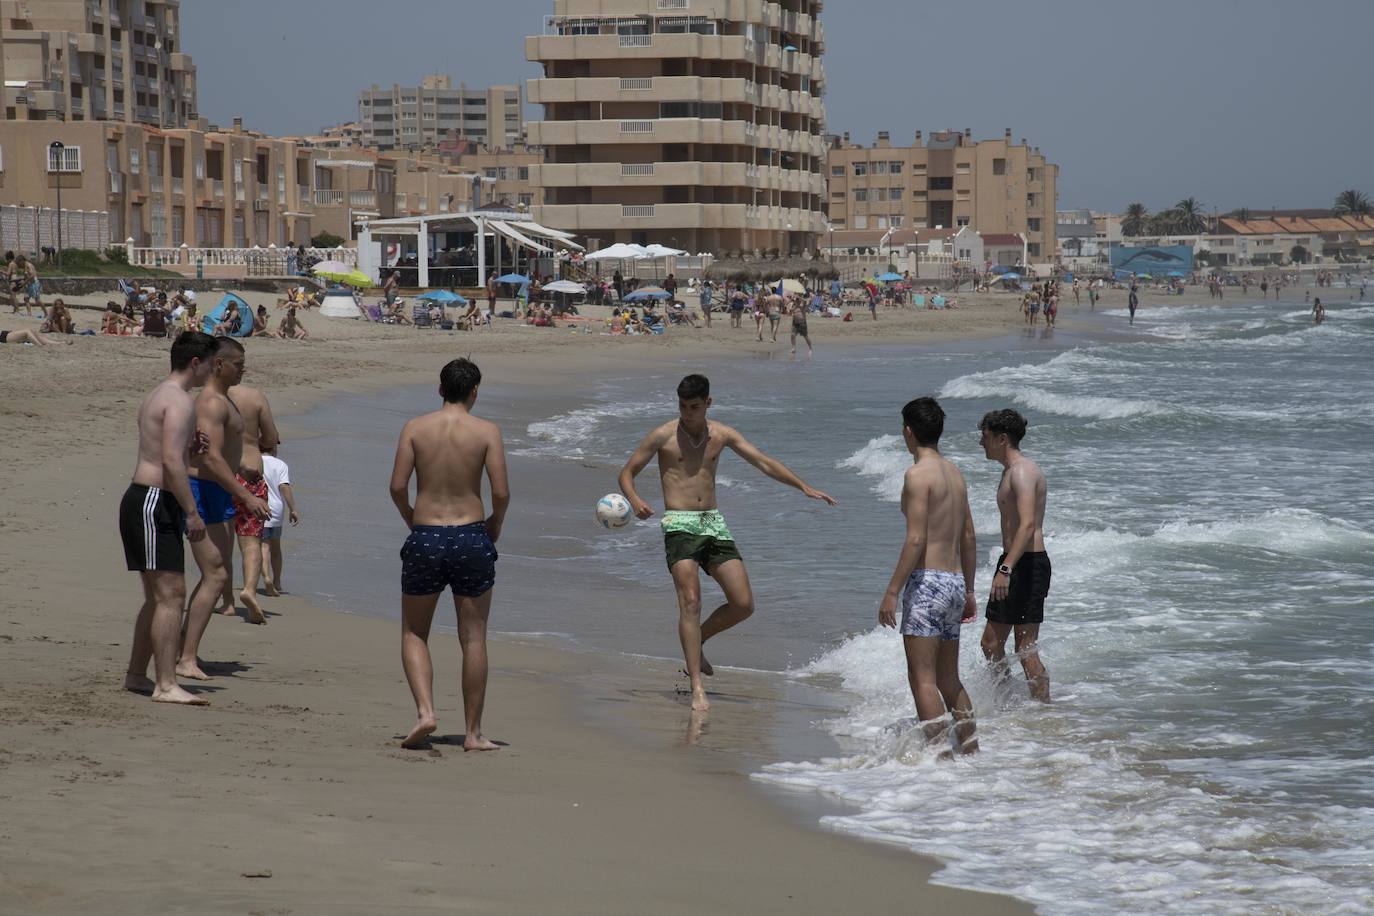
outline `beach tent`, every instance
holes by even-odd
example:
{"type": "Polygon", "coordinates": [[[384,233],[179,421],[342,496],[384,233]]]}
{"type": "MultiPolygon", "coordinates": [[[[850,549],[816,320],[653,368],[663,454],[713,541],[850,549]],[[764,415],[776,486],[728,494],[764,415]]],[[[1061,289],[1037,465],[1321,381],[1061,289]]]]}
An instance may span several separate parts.
{"type": "Polygon", "coordinates": [[[876,277],[877,280],[885,283],[896,282],[903,280],[903,276],[894,272],[886,272],[876,277]]]}
{"type": "Polygon", "coordinates": [[[685,251],[672,248],[655,243],[643,246],[644,256],[650,258],[656,258],[682,256],[686,254],[685,251]]]}
{"type": "Polygon", "coordinates": [[[644,258],[649,256],[642,246],[623,243],[618,243],[603,249],[586,254],[583,259],[591,261],[604,260],[635,260],[644,258]]]}
{"type": "Polygon", "coordinates": [[[251,336],[254,327],[253,310],[251,306],[240,297],[232,293],[226,293],[218,305],[204,316],[202,323],[202,328],[205,333],[209,334],[213,333],[215,326],[222,320],[231,302],[236,303],[241,318],[240,329],[234,336],[244,338],[251,336]]]}

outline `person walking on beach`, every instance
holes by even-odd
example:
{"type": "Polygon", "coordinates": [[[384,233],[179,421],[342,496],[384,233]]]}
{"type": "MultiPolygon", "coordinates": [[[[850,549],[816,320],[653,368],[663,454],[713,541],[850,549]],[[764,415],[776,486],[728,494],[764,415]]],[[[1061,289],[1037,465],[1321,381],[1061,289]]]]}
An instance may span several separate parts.
{"type": "Polygon", "coordinates": [[[795,356],[797,340],[799,336],[805,341],[808,351],[808,359],[814,355],[814,349],[810,340],[808,326],[805,300],[800,297],[793,299],[790,311],[792,323],[791,332],[791,354],[795,356]]]}
{"type": "Polygon", "coordinates": [[[1134,318],[1137,310],[1139,301],[1138,294],[1138,284],[1132,280],[1128,296],[1129,325],[1133,326],[1134,322],[1134,318]]]}
{"type": "Polygon", "coordinates": [[[1312,311],[1314,325],[1320,325],[1324,322],[1326,310],[1319,297],[1314,300],[1312,311]]]}
{"type": "Polygon", "coordinates": [[[498,556],[496,547],[510,500],[505,453],[499,427],[472,414],[482,376],[476,364],[460,357],[441,369],[439,391],[444,403],[440,409],[408,421],[400,434],[390,484],[390,495],[410,531],[402,549],[402,664],[417,708],[417,721],[401,745],[407,748],[422,747],[438,725],[433,699],[433,670],[428,641],[434,611],[445,588],[453,590],[463,662],[461,679],[465,718],[464,751],[498,750],[498,745],[484,736],[481,728],[488,673],[486,637],[498,556]],[[482,498],[483,472],[489,482],[492,503],[490,515],[485,513],[482,498]],[[409,480],[416,477],[415,503],[410,502],[409,480]]]}
{"type": "MultiPolygon", "coordinates": [[[[265,523],[270,517],[269,488],[263,472],[263,450],[277,448],[280,439],[270,406],[264,394],[258,389],[238,383],[228,391],[228,397],[238,409],[243,421],[243,448],[236,476],[237,482],[256,498],[269,505],[269,514],[261,518],[246,510],[240,500],[234,502],[234,529],[243,562],[243,587],[238,596],[248,610],[248,621],[253,624],[266,624],[266,618],[256,598],[256,585],[261,573],[262,542],[265,523]]],[[[232,590],[232,551],[227,560],[227,574],[223,615],[236,616],[232,590]]]]}
{"type": "Polygon", "coordinates": [[[195,409],[189,391],[204,384],[213,368],[214,338],[194,331],[181,334],[171,346],[170,373],[143,401],[138,412],[138,457],[132,480],[120,503],[119,528],[128,569],[139,573],[145,597],[136,620],[130,659],[124,682],[125,690],[150,694],[154,702],[205,705],[208,701],[181,688],[175,679],[185,597],[185,566],[183,532],[194,545],[206,539],[206,526],[194,510],[194,499],[188,479],[188,457],[196,443],[195,409]],[[146,677],[150,659],[154,665],[154,680],[146,677]]]}
{"type": "Polygon", "coordinates": [[[1029,685],[1031,696],[1047,704],[1050,700],[1049,676],[1038,655],[1038,637],[1044,614],[1044,602],[1049,592],[1052,568],[1044,543],[1043,528],[1047,490],[1046,477],[1036,463],[1021,453],[1019,446],[1028,427],[1025,418],[1013,409],[988,412],[980,423],[980,442],[988,459],[999,462],[1004,469],[997,491],[1003,545],[991,586],[981,646],[984,655],[1001,672],[1005,673],[1005,646],[1008,635],[1014,634],[1015,647],[1029,685]]]}
{"type": "Polygon", "coordinates": [[[768,477],[798,489],[806,496],[835,506],[836,500],[808,485],[781,462],[763,453],[734,428],[706,420],[711,401],[709,380],[701,374],[687,375],[678,386],[679,418],[655,428],[640,444],[619,473],[618,483],[638,519],[649,519],[654,511],[638,493],[633,482],[652,460],[658,459],[665,511],[661,523],[668,567],[674,583],[679,607],[679,634],[691,688],[691,708],[699,712],[710,708],[702,678],[714,674],[702,651],[704,641],[745,621],[754,612],[754,598],[742,557],[717,505],[716,478],[720,456],[727,447],[768,477]],[[723,590],[725,601],[702,623],[699,570],[704,570],[723,590]]]}
{"type": "Polygon", "coordinates": [[[216,604],[228,581],[233,546],[232,525],[238,503],[246,513],[263,520],[270,514],[266,503],[238,481],[236,470],[241,464],[244,441],[244,420],[228,393],[244,376],[246,357],[242,344],[230,337],[217,338],[212,371],[195,403],[196,429],[207,438],[207,448],[193,457],[190,468],[190,486],[196,510],[208,530],[206,539],[192,542],[192,552],[202,576],[191,596],[187,610],[184,639],[176,674],[198,680],[209,680],[197,660],[198,648],[216,604]]]}
{"type": "Polygon", "coordinates": [[[974,587],[977,557],[975,531],[964,480],[957,467],[942,455],[938,446],[946,415],[936,400],[926,397],[910,401],[902,410],[903,438],[915,460],[905,473],[901,501],[907,532],[894,572],[878,608],[880,625],[896,628],[899,608],[909,684],[927,741],[948,753],[947,714],[953,718],[955,746],[961,755],[978,752],[973,706],[958,676],[960,627],[976,618],[974,587]]]}
{"type": "MultiPolygon", "coordinates": [[[[261,567],[264,584],[264,593],[270,597],[280,596],[282,592],[283,563],[282,536],[288,517],[292,527],[299,525],[300,517],[295,501],[290,481],[289,465],[277,457],[277,448],[263,449],[263,476],[268,486],[269,518],[264,528],[261,543],[261,567]]],[[[256,580],[245,588],[256,590],[256,580]]]]}
{"type": "MultiPolygon", "coordinates": [[[[23,255],[19,255],[14,262],[13,272],[14,284],[22,295],[22,302],[26,316],[32,317],[32,306],[38,306],[42,311],[41,296],[41,284],[35,264],[23,255]]],[[[19,302],[14,300],[13,314],[18,314],[19,302]]]]}

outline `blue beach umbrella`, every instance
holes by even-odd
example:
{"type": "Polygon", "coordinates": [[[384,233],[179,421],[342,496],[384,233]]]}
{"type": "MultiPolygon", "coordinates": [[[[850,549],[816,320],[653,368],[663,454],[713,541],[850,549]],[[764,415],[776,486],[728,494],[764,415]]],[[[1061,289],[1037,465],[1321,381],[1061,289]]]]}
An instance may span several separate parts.
{"type": "Polygon", "coordinates": [[[498,277],[496,282],[506,284],[526,284],[530,281],[527,276],[516,273],[512,273],[498,277]]]}
{"type": "Polygon", "coordinates": [[[1021,278],[1019,274],[1014,272],[1006,272],[997,279],[1000,281],[1020,280],[1021,278]]]}
{"type": "Polygon", "coordinates": [[[887,272],[876,277],[877,280],[884,282],[894,282],[904,280],[903,276],[894,272],[887,272]]]}
{"type": "Polygon", "coordinates": [[[1174,277],[1182,277],[1186,276],[1185,272],[1181,271],[1170,271],[1167,276],[1174,277]]]}
{"type": "Polygon", "coordinates": [[[416,297],[422,300],[443,303],[457,303],[465,305],[469,302],[460,295],[447,290],[438,290],[436,291],[431,291],[421,296],[416,297]]]}
{"type": "Polygon", "coordinates": [[[634,292],[625,297],[625,301],[634,302],[652,300],[661,300],[670,298],[670,294],[663,290],[654,290],[647,289],[634,292]]]}

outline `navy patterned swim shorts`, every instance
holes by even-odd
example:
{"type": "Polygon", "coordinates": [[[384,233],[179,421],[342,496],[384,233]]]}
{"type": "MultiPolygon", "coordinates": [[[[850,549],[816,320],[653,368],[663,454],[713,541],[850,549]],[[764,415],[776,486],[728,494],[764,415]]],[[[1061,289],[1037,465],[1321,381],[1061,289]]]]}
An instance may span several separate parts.
{"type": "Polygon", "coordinates": [[[965,582],[961,573],[922,569],[917,569],[911,575],[901,594],[900,606],[902,610],[901,634],[905,636],[924,637],[938,637],[943,641],[958,641],[966,596],[965,582]]]}
{"type": "Polygon", "coordinates": [[[495,579],[495,565],[498,555],[483,522],[459,526],[415,526],[400,551],[402,562],[402,591],[404,595],[419,596],[437,594],[450,587],[457,597],[477,597],[483,595],[493,587],[495,579]]]}

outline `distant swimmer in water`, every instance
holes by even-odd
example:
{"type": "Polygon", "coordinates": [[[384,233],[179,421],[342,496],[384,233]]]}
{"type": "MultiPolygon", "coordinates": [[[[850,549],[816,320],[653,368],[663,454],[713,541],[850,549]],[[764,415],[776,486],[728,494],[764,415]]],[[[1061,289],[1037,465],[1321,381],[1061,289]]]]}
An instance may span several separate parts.
{"type": "Polygon", "coordinates": [[[938,445],[946,416],[937,402],[929,397],[913,400],[902,409],[903,438],[915,461],[904,473],[901,503],[907,529],[894,573],[879,605],[879,624],[896,628],[899,610],[909,684],[927,741],[948,755],[948,716],[953,718],[955,747],[961,755],[978,752],[973,705],[961,682],[958,671],[961,624],[972,623],[976,616],[974,585],[976,566],[976,541],[965,481],[957,467],[941,454],[938,445]]]}
{"type": "Polygon", "coordinates": [[[1139,304],[1138,289],[1138,285],[1133,281],[1131,285],[1128,297],[1128,306],[1130,321],[1130,325],[1133,325],[1136,312],[1139,304]]]}
{"type": "Polygon", "coordinates": [[[1320,298],[1316,298],[1313,303],[1312,313],[1314,325],[1321,325],[1325,319],[1326,310],[1320,298]]]}
{"type": "Polygon", "coordinates": [[[496,548],[510,499],[506,461],[500,429],[492,422],[471,415],[482,377],[476,365],[466,359],[455,359],[441,370],[439,392],[444,401],[440,409],[408,421],[399,437],[389,492],[410,532],[401,550],[402,630],[402,664],[417,708],[417,721],[401,745],[407,748],[422,747],[438,725],[433,699],[433,668],[428,642],[433,615],[443,591],[452,588],[463,660],[462,687],[465,718],[464,751],[494,751],[500,746],[482,735],[482,719],[488,675],[486,637],[498,556],[496,548]],[[481,494],[484,472],[491,488],[491,513],[486,515],[481,494]],[[410,503],[409,484],[412,475],[417,481],[414,507],[410,503]]]}
{"type": "Polygon", "coordinates": [[[654,511],[636,490],[634,480],[657,456],[665,509],[661,523],[667,564],[676,590],[680,613],[678,628],[691,689],[691,708],[698,712],[710,708],[702,677],[714,674],[702,651],[704,641],[747,620],[754,612],[754,598],[742,556],[717,506],[716,488],[718,464],[727,447],[770,478],[800,490],[806,496],[835,506],[836,500],[810,486],[778,460],[763,453],[738,431],[721,423],[707,422],[707,411],[712,404],[709,379],[695,373],[684,378],[678,386],[679,418],[661,425],[646,436],[619,473],[619,486],[639,519],[649,519],[654,511]],[[726,599],[705,621],[701,621],[700,570],[717,581],[726,599]]]}
{"type": "Polygon", "coordinates": [[[1003,545],[991,586],[981,647],[987,660],[1005,671],[1005,645],[1008,635],[1014,634],[1015,648],[1028,682],[1031,696],[1046,703],[1050,702],[1050,680],[1038,653],[1038,633],[1044,617],[1044,602],[1049,592],[1052,568],[1042,535],[1047,495],[1046,476],[1035,462],[1021,453],[1019,447],[1028,425],[1018,412],[1009,409],[989,412],[980,422],[981,442],[987,458],[1001,464],[1004,469],[996,497],[1000,516],[1003,545]]]}

